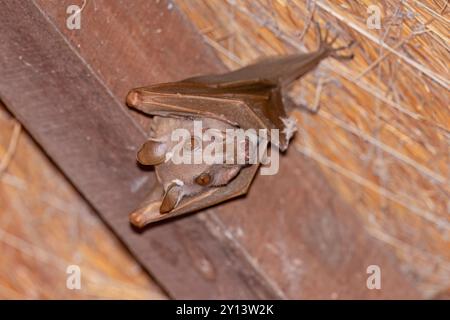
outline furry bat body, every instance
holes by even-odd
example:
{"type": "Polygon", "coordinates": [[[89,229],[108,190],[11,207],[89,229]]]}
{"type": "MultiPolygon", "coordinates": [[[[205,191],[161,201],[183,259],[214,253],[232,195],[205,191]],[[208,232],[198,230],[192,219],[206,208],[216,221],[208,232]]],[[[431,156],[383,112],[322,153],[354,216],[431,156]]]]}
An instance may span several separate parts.
{"type": "MultiPolygon", "coordinates": [[[[183,151],[194,153],[199,146],[207,147],[202,139],[197,139],[194,133],[194,120],[201,120],[204,129],[212,129],[224,136],[227,129],[268,129],[269,136],[272,128],[280,131],[279,140],[271,142],[281,151],[286,151],[289,140],[295,130],[295,122],[289,120],[284,107],[283,89],[289,84],[315,68],[324,59],[331,56],[337,59],[351,59],[353,56],[343,56],[336,53],[349,47],[332,48],[336,37],[328,41],[328,33],[322,38],[318,29],[320,42],[318,50],[312,53],[300,54],[271,58],[229,73],[196,77],[177,82],[159,84],[131,90],[127,97],[127,105],[154,117],[151,138],[146,141],[138,152],[137,159],[142,165],[154,165],[158,182],[143,205],[129,216],[131,223],[140,228],[152,222],[199,210],[241,195],[246,193],[259,167],[259,163],[179,164],[175,164],[172,159],[174,147],[180,143],[170,138],[174,130],[182,128],[191,134],[182,144],[183,151]]],[[[248,140],[240,150],[248,157],[249,147],[248,140]]]]}

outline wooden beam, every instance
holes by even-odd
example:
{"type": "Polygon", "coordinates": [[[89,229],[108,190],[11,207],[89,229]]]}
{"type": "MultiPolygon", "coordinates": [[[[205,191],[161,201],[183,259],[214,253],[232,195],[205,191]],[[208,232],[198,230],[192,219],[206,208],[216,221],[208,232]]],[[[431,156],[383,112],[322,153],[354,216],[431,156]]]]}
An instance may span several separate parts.
{"type": "Polygon", "coordinates": [[[71,180],[142,263],[174,298],[311,298],[315,297],[368,298],[417,297],[417,293],[400,271],[394,254],[372,238],[361,227],[357,212],[342,201],[329,185],[319,166],[291,149],[281,160],[279,173],[275,176],[257,177],[247,197],[218,206],[201,213],[155,226],[139,234],[131,229],[127,220],[127,212],[139,202],[153,183],[152,172],[146,174],[137,168],[134,161],[135,148],[144,140],[146,121],[137,115],[128,113],[122,102],[128,89],[157,82],[177,80],[196,74],[218,72],[224,68],[174,6],[165,1],[88,1],[82,13],[82,28],[77,31],[66,29],[66,8],[72,1],[36,0],[37,6],[28,3],[1,6],[0,25],[6,32],[0,35],[0,96],[71,180]],[[365,285],[366,267],[371,264],[379,264],[383,271],[383,290],[368,290],[365,285]]]}
{"type": "MultiPolygon", "coordinates": [[[[214,227],[204,223],[199,216],[190,216],[184,219],[154,226],[142,233],[137,232],[129,225],[127,215],[143,198],[155,181],[152,173],[143,173],[135,163],[136,147],[145,140],[145,134],[124,109],[123,105],[78,54],[41,9],[33,1],[13,2],[2,0],[0,14],[0,97],[77,188],[100,214],[138,259],[156,278],[173,298],[279,298],[280,294],[263,275],[258,272],[246,257],[241,248],[214,231],[214,227]]],[[[182,18],[176,16],[170,20],[170,28],[191,36],[192,31],[182,18]]],[[[199,45],[190,48],[193,52],[204,49],[199,45]]]]}

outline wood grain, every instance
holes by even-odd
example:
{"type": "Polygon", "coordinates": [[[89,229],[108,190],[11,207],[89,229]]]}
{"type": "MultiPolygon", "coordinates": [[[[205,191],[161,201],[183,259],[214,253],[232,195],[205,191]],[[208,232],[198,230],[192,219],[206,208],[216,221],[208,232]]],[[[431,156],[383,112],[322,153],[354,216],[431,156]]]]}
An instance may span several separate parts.
{"type": "MultiPolygon", "coordinates": [[[[85,197],[97,210],[136,256],[162,284],[174,298],[274,298],[278,296],[266,279],[260,275],[238,250],[228,246],[227,242],[217,238],[198,217],[193,216],[174,223],[158,225],[141,234],[131,229],[127,215],[143,198],[153,183],[153,173],[144,174],[135,164],[136,147],[146,138],[142,129],[135,124],[111,92],[92,70],[71,47],[41,10],[33,2],[13,3],[4,1],[0,15],[1,29],[9,31],[1,33],[0,50],[0,96],[7,106],[25,126],[85,197]]],[[[175,12],[173,20],[169,20],[171,28],[189,35],[190,29],[175,12]]],[[[201,50],[194,45],[189,50],[201,50]]]]}
{"type": "MultiPolygon", "coordinates": [[[[395,255],[368,235],[361,226],[357,213],[336,195],[317,165],[310,160],[288,152],[281,162],[281,172],[273,177],[257,177],[248,197],[219,206],[202,213],[153,227],[139,234],[130,229],[126,214],[138,204],[152,184],[152,173],[145,174],[134,165],[134,152],[145,136],[141,128],[135,125],[121,102],[128,89],[162,81],[177,80],[200,73],[218,72],[224,68],[174,6],[165,1],[150,4],[146,1],[88,1],[82,15],[82,28],[76,32],[65,29],[65,2],[37,1],[41,12],[28,3],[17,7],[6,6],[1,15],[2,30],[14,30],[8,35],[2,35],[0,68],[5,77],[0,80],[0,95],[77,187],[94,206],[137,257],[173,297],[180,298],[341,298],[373,298],[418,297],[417,293],[399,269],[395,255]],[[382,291],[366,290],[367,264],[377,264],[383,266],[383,276],[387,283],[382,291]]],[[[146,122],[133,115],[144,127],[146,122]]]]}
{"type": "MultiPolygon", "coordinates": [[[[0,299],[162,299],[166,297],[159,287],[138,264],[134,258],[111,233],[98,216],[31,138],[28,133],[22,130],[8,166],[0,174],[0,299]],[[66,285],[68,275],[65,270],[71,265],[80,266],[81,276],[81,290],[69,290],[66,285]]],[[[17,122],[7,111],[0,101],[0,159],[3,160],[13,135],[17,122]]]]}
{"type": "MultiPolygon", "coordinates": [[[[288,160],[292,176],[290,187],[299,193],[294,193],[274,179],[272,183],[291,195],[277,194],[279,205],[271,207],[281,213],[260,217],[269,225],[276,225],[275,230],[280,232],[279,244],[274,245],[274,234],[267,233],[269,248],[261,248],[260,242],[252,242],[253,234],[245,233],[244,241],[249,241],[248,249],[260,261],[264,257],[278,258],[277,274],[285,271],[287,280],[291,272],[302,271],[288,286],[295,290],[301,283],[310,281],[312,261],[301,253],[305,242],[311,235],[305,238],[301,231],[292,228],[298,216],[304,217],[304,210],[312,210],[309,203],[331,198],[322,187],[316,197],[311,190],[308,197],[303,197],[305,184],[317,189],[316,180],[324,176],[332,196],[351,207],[349,216],[334,206],[333,212],[345,226],[348,218],[354,219],[357,231],[332,223],[320,234],[325,246],[327,237],[338,233],[367,235],[371,240],[367,245],[357,244],[356,251],[362,260],[373,247],[386,254],[384,258],[371,257],[372,263],[389,258],[400,271],[398,277],[407,278],[422,295],[430,298],[450,287],[450,228],[448,211],[449,187],[449,165],[450,94],[441,80],[448,78],[448,68],[444,67],[449,59],[450,53],[444,41],[447,27],[444,17],[448,17],[449,11],[444,1],[423,0],[410,3],[388,0],[381,5],[382,18],[381,29],[369,29],[366,24],[368,8],[374,3],[370,0],[352,1],[341,0],[331,1],[255,1],[239,0],[233,1],[181,0],[176,2],[203,33],[206,40],[230,68],[236,68],[270,55],[289,54],[317,48],[317,38],[310,23],[311,14],[322,26],[329,25],[331,33],[340,33],[336,45],[343,45],[353,39],[357,44],[353,49],[355,57],[352,61],[341,62],[330,59],[324,60],[317,71],[298,81],[291,94],[296,101],[313,105],[319,80],[329,79],[318,97],[321,107],[319,114],[311,115],[298,108],[290,114],[298,120],[299,130],[290,147],[288,157],[299,157],[295,162],[288,160]],[[310,174],[304,175],[305,161],[315,162],[320,173],[315,179],[310,174]],[[303,256],[301,268],[291,268],[291,260],[303,256]],[[295,214],[289,206],[295,202],[298,210],[295,214]],[[302,199],[306,207],[302,208],[296,199],[302,199]],[[422,33],[416,33],[419,26],[424,28],[422,33]],[[279,217],[284,212],[290,212],[284,217],[279,217]]],[[[315,212],[316,218],[306,224],[314,225],[327,215],[330,208],[325,206],[315,212]]],[[[246,218],[230,215],[232,231],[242,227],[246,218]]],[[[335,242],[346,246],[344,240],[336,237],[335,242]]],[[[319,253],[320,243],[313,252],[319,253]]],[[[281,161],[282,170],[287,166],[281,161]]],[[[349,280],[348,287],[355,285],[349,280]]],[[[342,263],[348,260],[342,256],[342,263]]]]}

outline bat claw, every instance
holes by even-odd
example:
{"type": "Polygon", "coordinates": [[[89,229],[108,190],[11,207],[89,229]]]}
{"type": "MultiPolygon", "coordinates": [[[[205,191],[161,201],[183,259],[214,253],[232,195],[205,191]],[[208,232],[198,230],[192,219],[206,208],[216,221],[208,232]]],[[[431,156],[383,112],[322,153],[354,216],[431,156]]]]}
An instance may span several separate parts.
{"type": "Polygon", "coordinates": [[[333,47],[333,43],[334,44],[338,38],[338,33],[329,39],[329,33],[328,28],[326,28],[324,37],[322,34],[320,26],[318,22],[315,22],[316,29],[316,33],[319,40],[319,50],[322,50],[328,53],[332,57],[339,60],[349,60],[353,59],[353,54],[345,55],[338,55],[337,52],[344,50],[349,49],[355,45],[356,41],[352,40],[346,45],[339,47],[333,47]]]}

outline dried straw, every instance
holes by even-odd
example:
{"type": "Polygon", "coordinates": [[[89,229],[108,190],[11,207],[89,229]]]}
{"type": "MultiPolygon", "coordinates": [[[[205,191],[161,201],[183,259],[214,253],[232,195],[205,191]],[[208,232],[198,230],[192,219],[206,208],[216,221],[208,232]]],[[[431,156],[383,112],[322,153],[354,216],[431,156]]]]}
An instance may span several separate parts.
{"type": "Polygon", "coordinates": [[[354,50],[355,60],[344,63],[329,59],[323,63],[318,71],[301,80],[290,93],[298,102],[314,103],[317,84],[324,79],[330,80],[323,85],[320,98],[321,111],[315,117],[298,110],[293,111],[301,129],[294,142],[294,150],[317,161],[338,194],[358,210],[365,223],[364,227],[376,238],[392,247],[404,263],[404,269],[417,280],[419,287],[424,294],[431,296],[450,287],[450,190],[449,186],[450,100],[448,62],[450,58],[448,35],[450,20],[447,0],[399,1],[395,0],[373,1],[326,1],[274,0],[254,1],[232,0],[180,0],[176,2],[203,34],[206,42],[210,44],[230,69],[245,65],[261,57],[315,49],[316,41],[313,30],[309,30],[312,14],[323,25],[327,24],[333,32],[339,32],[342,45],[354,38],[358,44],[354,50]],[[381,29],[369,29],[367,25],[367,8],[377,2],[382,12],[381,29]]]}

